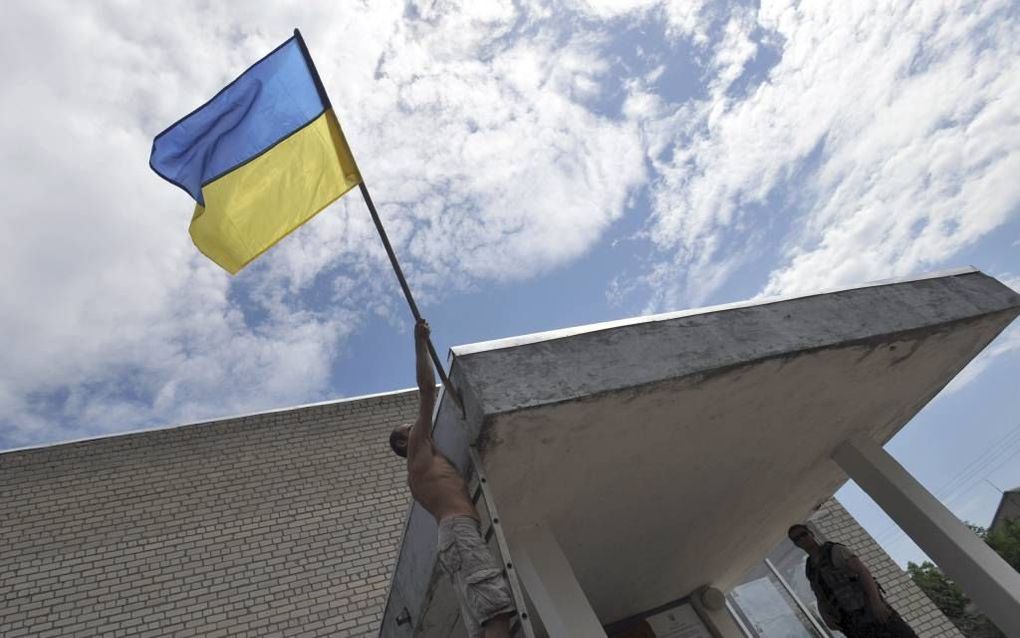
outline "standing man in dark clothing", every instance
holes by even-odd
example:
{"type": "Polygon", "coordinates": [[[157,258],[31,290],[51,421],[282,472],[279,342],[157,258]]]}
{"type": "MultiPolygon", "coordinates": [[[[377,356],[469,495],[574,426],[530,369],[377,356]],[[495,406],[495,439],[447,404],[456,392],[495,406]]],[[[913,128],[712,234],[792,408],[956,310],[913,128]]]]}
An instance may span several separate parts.
{"type": "Polygon", "coordinates": [[[850,638],[916,638],[915,632],[884,599],[881,588],[861,561],[845,545],[829,542],[820,545],[811,531],[801,523],[788,528],[788,536],[792,542],[807,553],[806,575],[818,602],[819,610],[826,625],[831,629],[838,630],[850,638]]]}

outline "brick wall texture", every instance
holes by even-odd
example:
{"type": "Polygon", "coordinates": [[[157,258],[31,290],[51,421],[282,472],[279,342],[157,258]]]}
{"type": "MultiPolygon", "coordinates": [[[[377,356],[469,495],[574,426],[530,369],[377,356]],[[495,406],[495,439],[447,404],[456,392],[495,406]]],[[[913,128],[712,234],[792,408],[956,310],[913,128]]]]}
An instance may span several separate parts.
{"type": "MultiPolygon", "coordinates": [[[[199,424],[0,454],[0,636],[357,636],[376,635],[409,501],[403,464],[389,451],[386,439],[393,425],[414,420],[417,393],[410,391],[199,424]]],[[[832,500],[814,519],[821,532],[853,548],[884,583],[895,606],[926,636],[958,636],[952,626],[839,505],[832,500]]]]}
{"type": "Polygon", "coordinates": [[[880,546],[835,499],[830,499],[811,517],[810,522],[825,540],[841,543],[857,555],[885,590],[887,600],[914,629],[920,638],[958,638],[962,635],[951,622],[880,546]]]}
{"type": "Polygon", "coordinates": [[[417,409],[415,391],[25,451],[0,454],[0,636],[351,636],[374,635],[377,631],[408,505],[404,466],[390,451],[386,439],[393,424],[413,420],[417,409]]]}

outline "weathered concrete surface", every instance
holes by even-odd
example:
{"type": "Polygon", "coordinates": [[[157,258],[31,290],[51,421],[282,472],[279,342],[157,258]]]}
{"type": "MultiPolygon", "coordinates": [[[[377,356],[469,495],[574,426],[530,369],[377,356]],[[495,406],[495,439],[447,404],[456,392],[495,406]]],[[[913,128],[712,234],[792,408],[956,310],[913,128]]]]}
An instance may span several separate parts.
{"type": "MultiPolygon", "coordinates": [[[[685,312],[456,348],[450,374],[465,395],[467,420],[446,400],[439,408],[437,431],[441,448],[463,465],[469,442],[479,445],[505,525],[524,527],[541,518],[551,527],[602,622],[610,622],[684,596],[707,582],[724,589],[772,547],[791,521],[802,519],[846,480],[829,456],[841,441],[862,433],[881,444],[890,438],[1019,313],[1020,295],[978,271],[970,270],[808,296],[685,312]]],[[[390,619],[406,607],[419,628],[418,635],[446,636],[456,614],[434,566],[435,524],[416,508],[410,516],[383,627],[383,635],[399,636],[390,619]]]]}

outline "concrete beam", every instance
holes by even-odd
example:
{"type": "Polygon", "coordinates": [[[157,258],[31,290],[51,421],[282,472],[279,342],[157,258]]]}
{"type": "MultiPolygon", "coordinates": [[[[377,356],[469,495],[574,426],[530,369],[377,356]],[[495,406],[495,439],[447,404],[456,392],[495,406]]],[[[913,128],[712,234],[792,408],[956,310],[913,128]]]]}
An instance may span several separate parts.
{"type": "Polygon", "coordinates": [[[552,533],[545,524],[540,523],[516,533],[510,541],[515,562],[525,589],[543,624],[551,638],[605,638],[605,632],[575,576],[570,564],[552,533]]]}
{"type": "Polygon", "coordinates": [[[1020,575],[970,530],[918,482],[891,456],[875,442],[862,438],[843,443],[834,451],[833,458],[840,466],[939,566],[947,575],[958,583],[974,602],[1006,635],[1020,636],[1020,575]]]}

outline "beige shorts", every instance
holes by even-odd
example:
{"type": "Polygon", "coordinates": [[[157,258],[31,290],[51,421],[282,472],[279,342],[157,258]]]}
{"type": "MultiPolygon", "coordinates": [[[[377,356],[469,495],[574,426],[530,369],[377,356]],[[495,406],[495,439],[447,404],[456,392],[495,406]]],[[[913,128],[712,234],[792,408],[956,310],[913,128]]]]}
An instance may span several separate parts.
{"type": "Polygon", "coordinates": [[[509,586],[502,569],[481,537],[478,521],[468,516],[456,516],[443,519],[439,525],[438,543],[440,563],[452,580],[460,601],[464,621],[471,638],[482,636],[482,624],[501,615],[514,612],[515,608],[509,586]]]}

